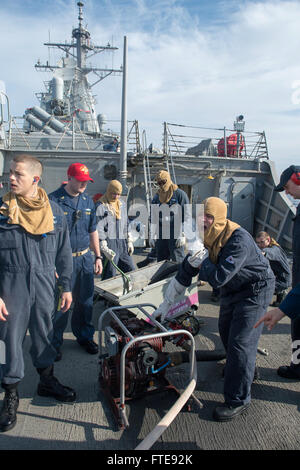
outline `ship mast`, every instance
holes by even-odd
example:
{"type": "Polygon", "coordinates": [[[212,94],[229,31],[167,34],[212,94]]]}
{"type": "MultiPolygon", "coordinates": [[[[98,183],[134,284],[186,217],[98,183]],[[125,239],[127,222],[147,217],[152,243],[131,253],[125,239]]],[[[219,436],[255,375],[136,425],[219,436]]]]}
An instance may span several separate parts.
{"type": "Polygon", "coordinates": [[[108,44],[105,46],[100,46],[94,45],[91,41],[90,33],[83,25],[83,3],[78,1],[77,5],[79,9],[78,18],[78,26],[72,30],[72,41],[63,43],[51,42],[44,43],[44,45],[57,48],[61,50],[65,53],[65,57],[60,60],[58,64],[53,65],[48,62],[42,65],[39,60],[35,66],[36,70],[53,71],[53,79],[49,82],[47,92],[40,94],[40,106],[48,112],[64,119],[65,121],[72,120],[75,114],[82,131],[99,134],[100,129],[95,112],[95,100],[90,90],[98,83],[108,76],[114,74],[123,74],[123,69],[105,68],[95,67],[87,63],[92,56],[105,51],[113,51],[119,49],[108,44]],[[92,84],[88,82],[87,77],[92,72],[98,77],[92,84]]]}
{"type": "MultiPolygon", "coordinates": [[[[91,72],[95,73],[99,78],[96,82],[88,86],[91,88],[97,83],[112,74],[122,74],[122,67],[118,68],[120,69],[108,68],[86,67],[86,60],[95,55],[104,51],[113,51],[119,49],[110,45],[109,43],[105,46],[97,46],[92,44],[90,40],[90,33],[82,26],[83,16],[83,8],[84,4],[82,2],[78,2],[79,12],[78,18],[79,22],[77,28],[73,29],[72,36],[76,41],[71,43],[64,43],[48,42],[43,44],[47,46],[58,48],[65,52],[67,57],[70,55],[76,59],[78,69],[85,75],[91,72]],[[73,52],[74,48],[77,52],[73,52]],[[91,52],[90,56],[87,55],[91,52]]],[[[52,71],[61,67],[58,65],[52,65],[48,63],[41,65],[39,61],[35,66],[35,69],[52,71]]]]}
{"type": "Polygon", "coordinates": [[[86,45],[88,44],[90,37],[90,35],[88,31],[83,29],[82,24],[83,16],[83,12],[82,10],[83,4],[82,2],[78,2],[77,4],[79,8],[79,14],[78,18],[79,22],[78,28],[73,30],[72,35],[72,37],[76,39],[77,59],[77,65],[79,69],[80,67],[81,69],[84,56],[83,50],[86,45]]]}

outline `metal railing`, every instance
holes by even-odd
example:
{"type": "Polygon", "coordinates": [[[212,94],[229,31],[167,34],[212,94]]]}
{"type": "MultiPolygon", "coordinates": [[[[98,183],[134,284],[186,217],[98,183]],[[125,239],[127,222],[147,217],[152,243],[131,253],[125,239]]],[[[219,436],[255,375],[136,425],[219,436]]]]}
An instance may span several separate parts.
{"type": "Polygon", "coordinates": [[[197,126],[190,126],[179,124],[165,122],[163,134],[163,153],[167,156],[183,156],[187,155],[202,156],[212,156],[228,158],[258,159],[263,158],[269,159],[265,132],[259,132],[239,131],[225,127],[221,128],[212,128],[197,126]]]}
{"type": "MultiPolygon", "coordinates": [[[[103,144],[107,144],[110,139],[117,137],[119,141],[119,133],[109,129],[105,129],[103,133],[96,137],[87,134],[81,130],[77,121],[76,117],[66,125],[64,132],[54,134],[50,135],[46,134],[41,130],[27,130],[23,128],[24,118],[21,116],[11,116],[11,114],[5,122],[2,117],[1,122],[5,131],[5,148],[11,150],[26,149],[27,151],[40,150],[53,150],[57,151],[70,150],[102,151],[103,144]],[[46,149],[43,143],[45,141],[49,142],[46,149]],[[51,143],[51,149],[49,146],[51,143]]],[[[141,147],[138,121],[127,121],[127,143],[129,152],[137,153],[141,153],[141,147]]],[[[3,110],[1,106],[0,117],[3,116],[3,110]]],[[[111,121],[116,122],[120,125],[120,121],[111,121]]]]}

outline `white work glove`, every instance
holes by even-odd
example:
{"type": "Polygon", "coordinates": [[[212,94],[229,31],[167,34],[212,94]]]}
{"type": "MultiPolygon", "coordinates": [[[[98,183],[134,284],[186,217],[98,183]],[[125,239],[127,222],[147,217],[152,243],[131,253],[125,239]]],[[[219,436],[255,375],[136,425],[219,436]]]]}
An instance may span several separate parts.
{"type": "Polygon", "coordinates": [[[204,260],[205,259],[207,258],[208,254],[208,252],[202,243],[200,244],[202,245],[198,251],[188,256],[187,260],[190,265],[194,268],[199,268],[204,260]]]}
{"type": "Polygon", "coordinates": [[[128,250],[128,254],[131,256],[134,252],[134,246],[133,242],[134,240],[131,232],[128,232],[127,240],[128,250]]]}
{"type": "Polygon", "coordinates": [[[169,283],[165,293],[164,300],[157,309],[153,312],[152,317],[156,319],[159,316],[161,316],[160,322],[163,323],[165,320],[170,309],[175,302],[176,299],[185,291],[186,287],[181,284],[177,281],[175,277],[169,283]]]}
{"type": "Polygon", "coordinates": [[[133,242],[128,239],[127,243],[128,245],[128,254],[131,256],[134,252],[134,247],[133,242]]]}
{"type": "Polygon", "coordinates": [[[156,242],[156,240],[154,239],[150,239],[149,241],[149,245],[151,248],[155,248],[156,242]]]}
{"type": "Polygon", "coordinates": [[[112,261],[115,256],[115,252],[112,250],[108,248],[107,242],[106,240],[102,240],[101,242],[100,240],[100,247],[101,253],[103,253],[108,260],[111,261],[112,261]]]}
{"type": "Polygon", "coordinates": [[[176,248],[179,248],[184,246],[186,241],[186,239],[184,235],[184,233],[182,233],[182,235],[177,239],[176,240],[175,244],[176,248]]]}

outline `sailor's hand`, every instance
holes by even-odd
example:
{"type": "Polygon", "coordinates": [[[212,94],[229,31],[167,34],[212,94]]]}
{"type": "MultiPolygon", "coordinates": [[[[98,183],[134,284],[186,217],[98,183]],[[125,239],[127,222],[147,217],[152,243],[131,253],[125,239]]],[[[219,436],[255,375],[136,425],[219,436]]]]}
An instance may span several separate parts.
{"type": "Polygon", "coordinates": [[[155,319],[157,319],[162,323],[164,322],[167,316],[169,310],[171,306],[165,299],[160,305],[153,313],[151,316],[155,319]],[[158,318],[159,316],[160,318],[160,319],[158,318]]]}
{"type": "Polygon", "coordinates": [[[109,261],[112,261],[114,258],[116,254],[113,250],[109,249],[105,250],[107,251],[103,251],[104,254],[109,261]]]}
{"type": "Polygon", "coordinates": [[[203,244],[202,246],[197,252],[190,255],[187,259],[188,263],[193,267],[196,268],[200,268],[201,265],[205,258],[206,259],[208,255],[208,253],[206,249],[205,248],[203,244]]]}
{"type": "Polygon", "coordinates": [[[0,299],[0,320],[2,321],[6,321],[6,318],[9,314],[6,308],[6,307],[5,303],[1,297],[0,299]]]}
{"type": "Polygon", "coordinates": [[[150,238],[149,243],[150,248],[155,248],[156,242],[156,240],[155,239],[151,239],[150,238]]]}
{"type": "Polygon", "coordinates": [[[110,261],[112,261],[115,256],[115,252],[112,250],[108,248],[107,242],[106,240],[102,240],[100,243],[100,245],[101,253],[105,255],[106,258],[110,261]]]}
{"type": "Polygon", "coordinates": [[[61,296],[61,300],[60,307],[61,312],[66,313],[64,312],[68,311],[71,306],[72,302],[72,293],[70,292],[62,292],[61,296]]]}
{"type": "Polygon", "coordinates": [[[101,274],[103,269],[102,262],[101,258],[96,258],[95,261],[94,266],[94,270],[95,274],[99,275],[101,274]]]}
{"type": "Polygon", "coordinates": [[[157,309],[153,313],[154,318],[161,316],[161,322],[165,321],[168,315],[168,313],[172,306],[176,301],[185,291],[186,287],[179,283],[174,276],[170,281],[164,294],[164,300],[157,309]]]}
{"type": "Polygon", "coordinates": [[[182,236],[177,239],[176,240],[175,244],[176,248],[179,248],[184,246],[186,241],[186,239],[183,233],[182,236]]]}
{"type": "Polygon", "coordinates": [[[280,321],[285,315],[278,307],[267,312],[266,313],[254,326],[254,328],[257,328],[263,321],[269,332],[276,324],[276,323],[280,321]]]}
{"type": "Polygon", "coordinates": [[[132,241],[128,240],[128,253],[130,256],[133,255],[134,251],[134,246],[132,241]]]}

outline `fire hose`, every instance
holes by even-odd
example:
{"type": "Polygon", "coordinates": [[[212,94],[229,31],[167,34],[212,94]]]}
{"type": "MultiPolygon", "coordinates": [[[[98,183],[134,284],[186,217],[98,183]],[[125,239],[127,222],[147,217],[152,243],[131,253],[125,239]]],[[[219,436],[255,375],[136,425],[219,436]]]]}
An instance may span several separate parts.
{"type": "Polygon", "coordinates": [[[100,380],[102,387],[109,399],[116,419],[120,427],[129,426],[126,414],[125,402],[126,398],[136,398],[145,393],[161,389],[169,385],[180,396],[162,420],[158,423],[150,434],[138,446],[136,450],[149,449],[167,428],[191,397],[201,409],[202,404],[194,394],[197,380],[197,361],[219,360],[226,357],[226,352],[222,350],[208,351],[195,350],[194,333],[193,328],[183,328],[185,322],[180,322],[172,328],[168,329],[154,318],[146,311],[145,307],[150,307],[155,310],[155,305],[146,304],[127,305],[128,312],[122,312],[124,307],[116,306],[106,309],[99,318],[98,326],[101,363],[100,380]],[[190,365],[189,382],[182,394],[164,377],[166,368],[176,366],[188,361],[190,365]],[[107,315],[113,318],[104,331],[108,353],[102,354],[102,342],[101,337],[103,318],[107,315]],[[153,322],[157,331],[148,333],[146,320],[136,318],[131,309],[137,309],[153,322]],[[178,346],[182,346],[186,351],[173,351],[169,353],[163,353],[163,347],[165,340],[171,341],[178,346]],[[148,388],[151,381],[152,389],[148,388]],[[181,341],[175,341],[177,337],[181,341]]]}
{"type": "Polygon", "coordinates": [[[127,293],[129,293],[132,289],[132,283],[130,277],[125,274],[117,265],[112,259],[111,261],[112,265],[114,266],[116,270],[120,273],[123,279],[124,285],[124,287],[127,293]]]}
{"type": "MultiPolygon", "coordinates": [[[[173,421],[178,414],[189,399],[191,397],[196,398],[192,395],[196,386],[197,379],[197,375],[196,366],[194,366],[193,376],[190,382],[184,391],[175,403],[162,419],[148,435],[144,439],[134,450],[149,450],[173,421]]],[[[195,351],[195,360],[214,360],[223,359],[227,354],[221,351],[214,354],[210,355],[211,351],[207,351],[208,355],[205,358],[205,351],[195,351]]],[[[181,361],[185,362],[187,358],[187,352],[182,352],[178,353],[181,357],[181,361]]],[[[262,354],[267,355],[267,351],[264,349],[258,352],[262,354]]]]}
{"type": "MultiPolygon", "coordinates": [[[[128,293],[132,290],[132,282],[129,276],[124,273],[117,265],[113,260],[110,260],[110,261],[114,267],[121,275],[123,280],[124,286],[125,291],[128,293]]],[[[106,265],[109,259],[105,258],[103,269],[104,272],[104,270],[106,265]]]]}
{"type": "MultiPolygon", "coordinates": [[[[222,350],[208,351],[203,351],[199,350],[195,352],[195,360],[193,374],[191,380],[186,388],[174,404],[160,422],[155,427],[135,449],[136,450],[149,450],[152,446],[159,438],[179,413],[189,399],[190,398],[194,399],[199,407],[202,408],[202,403],[195,397],[194,393],[197,381],[197,374],[196,361],[212,361],[221,360],[226,357],[226,352],[222,350]]],[[[188,362],[189,355],[187,351],[172,352],[172,362],[178,363],[188,362]]]]}
{"type": "Polygon", "coordinates": [[[152,446],[159,438],[167,428],[171,424],[175,418],[192,395],[195,389],[197,381],[197,371],[196,362],[194,362],[193,375],[188,385],[184,391],[180,396],[175,403],[162,419],[155,427],[146,437],[134,450],[149,450],[152,446]]]}

